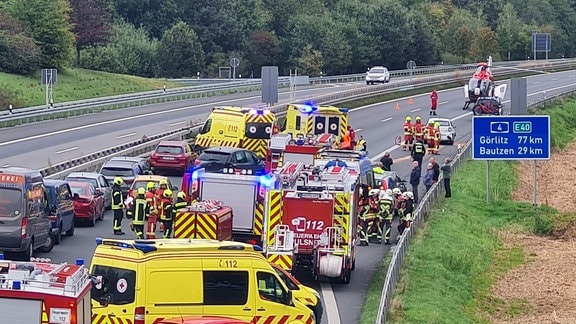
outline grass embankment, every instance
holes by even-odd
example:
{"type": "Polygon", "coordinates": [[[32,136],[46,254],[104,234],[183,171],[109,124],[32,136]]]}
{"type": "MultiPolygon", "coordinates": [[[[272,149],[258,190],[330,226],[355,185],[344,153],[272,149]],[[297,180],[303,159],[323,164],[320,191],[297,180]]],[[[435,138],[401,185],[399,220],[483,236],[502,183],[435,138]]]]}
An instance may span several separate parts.
{"type": "MultiPolygon", "coordinates": [[[[57,82],[53,88],[54,103],[99,97],[154,90],[161,90],[164,84],[169,88],[173,88],[183,86],[180,84],[160,79],[152,79],[126,75],[115,74],[97,71],[82,69],[69,69],[58,71],[57,82]]],[[[45,104],[45,88],[40,83],[40,71],[37,75],[31,76],[23,76],[4,73],[0,73],[0,87],[8,98],[12,103],[14,107],[33,106],[45,104]]],[[[6,105],[2,105],[1,109],[7,109],[6,105]]]]}
{"type": "MultiPolygon", "coordinates": [[[[561,214],[546,206],[535,208],[529,203],[515,202],[511,200],[516,183],[515,163],[505,162],[492,162],[490,166],[491,204],[486,204],[486,162],[470,161],[463,165],[453,177],[453,198],[440,201],[433,209],[428,220],[412,242],[402,272],[402,278],[396,289],[389,321],[397,323],[466,323],[489,322],[489,317],[497,311],[512,317],[527,310],[528,306],[525,301],[506,303],[490,295],[490,289],[498,276],[510,269],[522,265],[525,261],[523,248],[504,246],[497,235],[502,230],[521,231],[545,235],[573,220],[573,216],[561,214]]],[[[567,126],[576,124],[576,99],[567,99],[561,104],[537,111],[538,114],[547,114],[551,116],[551,137],[554,150],[562,149],[576,138],[576,131],[567,126]]],[[[390,261],[389,257],[384,259],[375,276],[364,305],[361,323],[373,323],[375,318],[385,274],[390,261]]]]}

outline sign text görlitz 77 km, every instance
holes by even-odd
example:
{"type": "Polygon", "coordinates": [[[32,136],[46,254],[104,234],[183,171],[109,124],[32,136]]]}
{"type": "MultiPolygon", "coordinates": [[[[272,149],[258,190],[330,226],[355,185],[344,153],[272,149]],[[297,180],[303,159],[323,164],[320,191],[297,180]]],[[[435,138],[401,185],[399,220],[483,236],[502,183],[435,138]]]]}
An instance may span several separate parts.
{"type": "Polygon", "coordinates": [[[520,115],[513,116],[474,116],[472,128],[472,145],[473,153],[472,158],[475,160],[550,160],[550,117],[532,115],[528,116],[520,115]]]}

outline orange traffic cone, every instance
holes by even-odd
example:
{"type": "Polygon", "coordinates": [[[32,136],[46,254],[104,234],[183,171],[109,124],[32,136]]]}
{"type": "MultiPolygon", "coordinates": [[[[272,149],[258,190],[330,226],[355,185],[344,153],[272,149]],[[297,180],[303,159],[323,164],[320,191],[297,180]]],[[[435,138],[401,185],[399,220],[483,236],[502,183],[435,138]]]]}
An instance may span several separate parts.
{"type": "Polygon", "coordinates": [[[399,103],[396,103],[395,109],[398,110],[400,109],[400,107],[399,103]]]}
{"type": "Polygon", "coordinates": [[[409,98],[408,103],[409,105],[413,105],[413,99],[411,98],[409,98]]]}

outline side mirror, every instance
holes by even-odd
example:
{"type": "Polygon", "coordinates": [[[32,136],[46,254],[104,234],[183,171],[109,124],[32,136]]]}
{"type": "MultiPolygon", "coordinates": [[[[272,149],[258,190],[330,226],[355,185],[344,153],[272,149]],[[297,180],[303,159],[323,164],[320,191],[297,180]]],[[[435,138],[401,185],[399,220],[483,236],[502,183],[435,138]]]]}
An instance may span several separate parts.
{"type": "Polygon", "coordinates": [[[294,304],[292,290],[288,290],[287,293],[287,301],[286,299],[285,304],[289,306],[293,306],[294,304]]]}

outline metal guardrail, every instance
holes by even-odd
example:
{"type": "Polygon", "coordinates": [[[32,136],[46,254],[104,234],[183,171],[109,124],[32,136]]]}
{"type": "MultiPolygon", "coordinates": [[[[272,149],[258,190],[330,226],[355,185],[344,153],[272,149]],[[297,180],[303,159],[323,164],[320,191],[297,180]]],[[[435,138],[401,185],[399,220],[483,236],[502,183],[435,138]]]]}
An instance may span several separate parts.
{"type": "MultiPolygon", "coordinates": [[[[334,104],[340,102],[353,100],[360,97],[366,97],[384,94],[404,90],[408,85],[411,89],[454,82],[469,78],[465,77],[458,72],[450,74],[450,79],[445,76],[429,76],[413,80],[408,80],[404,82],[352,89],[313,98],[308,98],[320,104],[334,104]]],[[[39,171],[45,176],[47,176],[57,173],[65,175],[70,172],[79,171],[78,166],[86,163],[96,158],[120,154],[127,155],[138,155],[143,153],[139,149],[143,141],[139,140],[113,148],[108,149],[47,167],[39,171]],[[132,152],[133,147],[138,147],[136,152],[132,152]]],[[[155,135],[156,137],[148,142],[151,152],[161,140],[177,133],[182,135],[178,139],[183,139],[186,134],[196,134],[203,124],[198,124],[187,127],[155,135]]],[[[287,104],[279,104],[269,108],[279,116],[283,115],[287,108],[287,104]]],[[[517,71],[510,71],[506,74],[512,74],[517,73],[517,71]]],[[[301,99],[295,102],[302,102],[301,99]]],[[[502,76],[507,73],[501,73],[502,76]]]]}
{"type": "MultiPolygon", "coordinates": [[[[404,232],[392,253],[392,258],[387,271],[383,287],[379,307],[375,324],[385,324],[390,310],[393,297],[394,290],[400,278],[400,271],[411,240],[421,225],[428,216],[433,205],[444,192],[443,179],[443,175],[441,174],[437,183],[433,184],[429,191],[423,196],[414,213],[413,221],[411,227],[404,232]]],[[[471,138],[456,156],[451,163],[453,175],[458,170],[460,166],[472,157],[472,140],[471,138]]],[[[576,89],[572,89],[561,93],[556,94],[547,98],[543,98],[528,105],[528,108],[533,108],[542,107],[550,104],[562,98],[576,93],[576,89]]]]}
{"type": "MultiPolygon", "coordinates": [[[[8,111],[0,111],[0,128],[55,119],[73,117],[87,114],[151,104],[214,96],[224,93],[232,93],[256,91],[261,89],[261,79],[243,79],[242,80],[206,85],[185,87],[173,89],[167,89],[166,93],[160,90],[114,96],[89,99],[55,104],[54,108],[49,108],[44,105],[31,107],[14,109],[11,116],[8,111]]],[[[433,74],[444,73],[454,71],[463,71],[475,68],[475,64],[463,64],[465,65],[436,66],[410,70],[403,70],[391,71],[391,77],[400,77],[412,75],[433,74]]],[[[310,78],[310,84],[349,82],[363,80],[365,73],[359,74],[310,78]]],[[[498,66],[537,66],[545,64],[563,64],[571,62],[571,58],[562,60],[536,61],[517,61],[502,63],[498,66]]],[[[289,77],[282,77],[278,79],[280,85],[289,85],[289,77]]]]}

